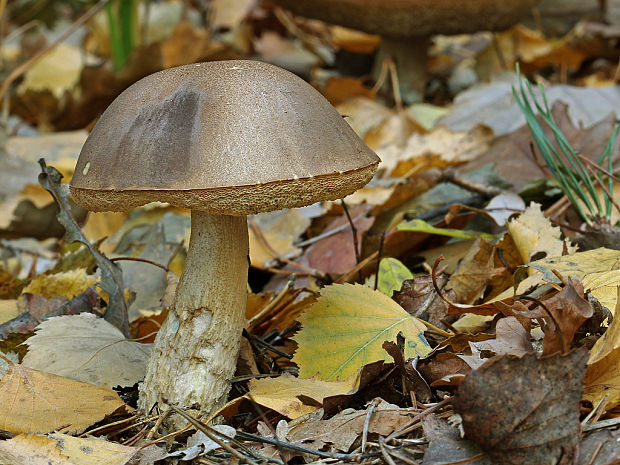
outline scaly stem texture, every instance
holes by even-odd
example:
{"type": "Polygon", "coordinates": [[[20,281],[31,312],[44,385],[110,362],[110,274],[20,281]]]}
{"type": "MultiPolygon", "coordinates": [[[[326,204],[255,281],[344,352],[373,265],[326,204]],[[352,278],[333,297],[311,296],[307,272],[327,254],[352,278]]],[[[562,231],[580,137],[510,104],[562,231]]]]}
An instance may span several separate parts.
{"type": "MultiPolygon", "coordinates": [[[[161,399],[180,407],[200,403],[202,412],[209,416],[225,403],[234,373],[245,317],[248,260],[248,234],[246,217],[216,216],[192,210],[192,230],[186,263],[176,293],[174,305],[156,337],[144,382],[140,391],[140,408],[148,410],[161,399]]],[[[186,421],[174,416],[171,422],[174,426],[183,426],[186,421]]]]}

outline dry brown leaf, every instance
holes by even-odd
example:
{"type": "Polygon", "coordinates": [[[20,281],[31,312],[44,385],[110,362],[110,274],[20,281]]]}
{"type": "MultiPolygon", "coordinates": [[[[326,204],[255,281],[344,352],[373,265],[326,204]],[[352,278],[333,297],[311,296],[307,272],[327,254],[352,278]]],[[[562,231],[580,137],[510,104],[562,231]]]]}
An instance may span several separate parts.
{"type": "MultiPolygon", "coordinates": [[[[323,420],[300,424],[292,428],[287,435],[287,439],[292,442],[307,443],[305,447],[315,447],[320,449],[325,444],[333,444],[338,450],[347,452],[355,441],[362,433],[365,421],[367,417],[367,411],[347,409],[327,420],[323,420]]],[[[401,409],[380,399],[374,399],[376,409],[370,419],[368,429],[369,433],[386,436],[408,423],[414,416],[414,412],[409,412],[405,409],[401,409]]]]}
{"type": "Polygon", "coordinates": [[[500,319],[497,323],[496,328],[496,338],[492,340],[488,340],[480,342],[471,342],[479,351],[487,350],[491,351],[498,355],[509,355],[522,356],[527,353],[534,351],[530,341],[530,334],[519,321],[516,317],[511,316],[500,319]]]}
{"type": "Polygon", "coordinates": [[[453,402],[456,411],[462,416],[466,437],[475,441],[499,465],[556,463],[562,457],[572,457],[579,442],[581,430],[579,420],[580,404],[588,350],[580,349],[563,356],[559,355],[538,359],[535,354],[527,354],[520,358],[504,356],[495,357],[473,372],[461,383],[453,402]]]}
{"type": "Polygon", "coordinates": [[[544,305],[552,317],[547,316],[543,318],[544,323],[543,328],[545,335],[543,342],[543,355],[550,355],[558,352],[563,354],[569,351],[575,333],[583,323],[593,315],[593,309],[589,302],[584,298],[584,292],[582,283],[577,279],[568,278],[566,286],[558,293],[552,297],[544,301],[544,305]]]}
{"type": "Polygon", "coordinates": [[[411,135],[401,147],[400,152],[381,150],[377,151],[382,159],[382,167],[390,171],[392,176],[403,176],[413,170],[416,165],[424,164],[424,169],[435,167],[442,168],[462,164],[476,158],[487,151],[493,138],[493,131],[486,126],[478,125],[467,132],[453,132],[442,126],[426,134],[419,133],[411,135]]]}
{"type": "Polygon", "coordinates": [[[34,370],[15,364],[10,364],[0,383],[0,398],[4,400],[0,405],[0,428],[14,433],[37,432],[46,432],[60,429],[72,433],[79,432],[125,405],[116,392],[109,389],[34,370]]]}

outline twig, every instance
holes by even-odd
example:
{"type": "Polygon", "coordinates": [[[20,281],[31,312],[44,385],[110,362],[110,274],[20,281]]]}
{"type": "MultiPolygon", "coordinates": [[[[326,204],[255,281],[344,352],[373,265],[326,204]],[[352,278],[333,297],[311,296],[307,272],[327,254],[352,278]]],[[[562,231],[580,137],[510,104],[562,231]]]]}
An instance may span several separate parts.
{"type": "Polygon", "coordinates": [[[221,447],[243,462],[247,463],[249,465],[259,465],[255,461],[242,454],[224,441],[217,437],[217,435],[224,437],[229,440],[233,440],[226,435],[216,431],[196,419],[182,410],[172,404],[168,404],[169,408],[189,422],[195,427],[206,435],[210,439],[215,442],[221,447]]]}
{"type": "Polygon", "coordinates": [[[375,457],[381,454],[370,452],[363,454],[358,454],[334,453],[315,450],[311,449],[284,441],[264,437],[250,433],[238,431],[236,436],[242,439],[269,444],[300,452],[314,455],[322,458],[346,461],[357,461],[365,457],[375,457]]]}
{"type": "Polygon", "coordinates": [[[502,193],[501,189],[491,186],[485,186],[467,179],[457,174],[454,169],[446,169],[443,174],[443,180],[448,181],[467,190],[480,194],[488,198],[494,197],[502,193]]]}
{"type": "Polygon", "coordinates": [[[109,260],[113,262],[118,261],[133,261],[147,263],[153,265],[162,269],[167,272],[171,270],[166,266],[148,259],[141,258],[137,257],[122,256],[120,257],[109,258],[111,259],[109,260]]]}
{"type": "MultiPolygon", "coordinates": [[[[318,235],[306,240],[293,243],[297,247],[304,247],[336,234],[348,228],[349,224],[347,223],[324,232],[318,235]]],[[[363,213],[353,219],[353,223],[357,223],[361,219],[365,218],[367,214],[363,213]]]]}
{"type": "Polygon", "coordinates": [[[12,83],[35,64],[60,43],[64,41],[69,36],[75,32],[79,27],[103,8],[110,0],[101,0],[82,15],[62,34],[53,42],[48,46],[20,65],[9,74],[0,87],[0,101],[3,99],[8,89],[12,83]]]}
{"type": "Polygon", "coordinates": [[[379,439],[379,444],[380,450],[384,459],[388,465],[396,465],[396,464],[388,452],[385,446],[385,440],[382,438],[379,439]]]}
{"type": "Polygon", "coordinates": [[[577,158],[578,156],[580,160],[585,162],[593,168],[603,173],[617,183],[620,183],[620,178],[611,173],[607,170],[595,163],[593,161],[579,153],[577,153],[577,158]]]}
{"type": "Polygon", "coordinates": [[[619,213],[620,211],[620,207],[614,199],[612,195],[604,184],[599,177],[595,174],[593,169],[588,165],[584,165],[586,169],[590,173],[592,173],[593,177],[599,186],[603,191],[606,195],[607,197],[614,206],[619,213]]]}
{"type": "MultiPolygon", "coordinates": [[[[342,198],[341,200],[341,204],[344,210],[345,214],[350,226],[353,237],[353,244],[356,261],[358,265],[361,260],[360,253],[357,234],[357,230],[353,222],[346,204],[342,198]]],[[[361,269],[359,272],[359,280],[362,281],[361,269]]]]}
{"type": "Polygon", "coordinates": [[[593,465],[600,452],[602,448],[604,443],[602,442],[600,442],[590,458],[586,464],[587,465],[593,465]]]}
{"type": "MultiPolygon", "coordinates": [[[[120,425],[129,422],[133,421],[142,416],[141,414],[138,414],[115,422],[109,423],[85,432],[78,437],[86,437],[94,433],[105,430],[111,427],[120,425]]],[[[151,421],[157,418],[157,416],[153,416],[153,417],[142,420],[141,422],[146,422],[151,421]]],[[[132,425],[132,427],[136,425],[142,423],[137,423],[132,425]]]]}
{"type": "Polygon", "coordinates": [[[362,269],[369,263],[373,260],[377,258],[378,254],[377,250],[357,264],[354,268],[350,270],[335,281],[335,283],[342,283],[346,282],[355,274],[362,269]]]}
{"type": "Polygon", "coordinates": [[[382,258],[384,247],[386,233],[386,229],[382,233],[378,250],[377,259],[377,263],[375,273],[375,280],[373,289],[376,291],[378,287],[378,280],[380,268],[380,264],[383,257],[382,258]]]}
{"type": "Polygon", "coordinates": [[[361,445],[361,453],[365,452],[368,434],[370,422],[373,415],[377,407],[377,403],[374,401],[372,401],[369,406],[367,410],[365,420],[363,426],[361,445]]]}
{"type": "Polygon", "coordinates": [[[451,397],[447,397],[443,399],[443,400],[428,408],[414,417],[409,423],[398,430],[390,434],[384,441],[388,442],[401,436],[406,434],[415,429],[417,423],[423,418],[429,414],[434,412],[444,407],[451,402],[452,398],[451,397]]]}

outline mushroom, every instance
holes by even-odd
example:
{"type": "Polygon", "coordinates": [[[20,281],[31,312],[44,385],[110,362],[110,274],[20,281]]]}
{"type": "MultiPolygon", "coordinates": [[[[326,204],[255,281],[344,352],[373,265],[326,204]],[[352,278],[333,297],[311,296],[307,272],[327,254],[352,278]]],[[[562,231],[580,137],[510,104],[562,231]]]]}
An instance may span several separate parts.
{"type": "Polygon", "coordinates": [[[512,0],[508,1],[488,0],[388,0],[276,0],[276,2],[296,14],[380,35],[382,39],[375,63],[375,68],[379,67],[385,58],[391,58],[395,62],[403,88],[407,91],[412,90],[422,91],[426,80],[426,64],[430,36],[438,34],[448,35],[507,29],[529,14],[532,7],[540,0],[512,0]]]}
{"type": "MultiPolygon", "coordinates": [[[[235,369],[245,314],[248,261],[247,215],[341,198],[364,186],[372,178],[380,160],[357,136],[341,116],[312,86],[288,71],[261,62],[240,60],[191,64],[162,71],[143,78],[123,92],[102,115],[83,146],[70,187],[74,199],[90,211],[124,211],[156,200],[191,209],[191,234],[186,262],[169,315],[157,335],[140,395],[140,407],[147,410],[160,400],[183,407],[199,403],[203,414],[210,415],[225,403],[235,369]]],[[[184,422],[178,419],[171,423],[178,425],[184,422]]]]}

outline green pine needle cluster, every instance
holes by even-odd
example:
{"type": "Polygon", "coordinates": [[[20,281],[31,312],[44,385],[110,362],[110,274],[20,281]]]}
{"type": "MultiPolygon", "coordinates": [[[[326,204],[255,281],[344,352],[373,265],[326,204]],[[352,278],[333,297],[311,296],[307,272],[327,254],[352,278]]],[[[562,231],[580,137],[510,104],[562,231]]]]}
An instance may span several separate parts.
{"type": "Polygon", "coordinates": [[[515,99],[525,117],[535,142],[549,170],[564,193],[583,220],[591,227],[595,221],[602,219],[610,220],[613,204],[611,196],[613,192],[613,179],[604,172],[613,173],[612,160],[612,150],[620,125],[616,126],[606,146],[597,163],[601,169],[590,168],[583,163],[578,153],[571,146],[555,122],[550,110],[544,90],[539,84],[542,102],[537,98],[529,81],[522,79],[517,64],[517,71],[520,90],[513,88],[515,99]],[[536,110],[542,119],[552,131],[555,140],[555,144],[547,137],[536,115],[536,110]],[[603,202],[599,199],[597,187],[601,187],[603,202]]]}

